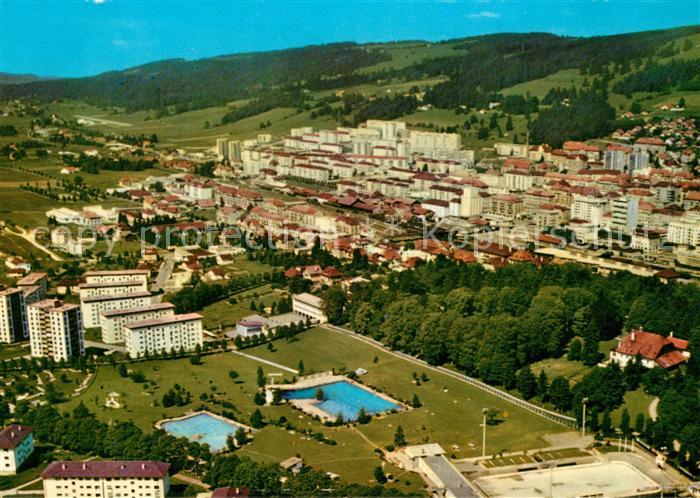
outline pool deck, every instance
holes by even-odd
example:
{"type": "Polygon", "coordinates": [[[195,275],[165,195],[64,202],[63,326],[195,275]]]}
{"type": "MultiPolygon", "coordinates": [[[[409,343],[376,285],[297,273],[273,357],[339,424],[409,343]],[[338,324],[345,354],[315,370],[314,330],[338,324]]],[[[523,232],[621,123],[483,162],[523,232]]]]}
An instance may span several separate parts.
{"type": "Polygon", "coordinates": [[[154,425],[155,428],[159,430],[164,430],[163,425],[170,422],[182,421],[200,415],[206,415],[242,429],[247,433],[251,433],[255,431],[253,428],[239,422],[205,410],[188,412],[180,416],[176,417],[159,420],[154,425]]]}
{"type": "MultiPolygon", "coordinates": [[[[339,382],[345,382],[352,385],[399,407],[399,411],[410,410],[411,407],[381,392],[375,390],[343,375],[335,374],[331,372],[324,372],[303,377],[293,384],[273,384],[266,387],[271,390],[288,391],[293,391],[318,387],[339,382]]],[[[332,422],[336,420],[336,417],[324,411],[317,406],[320,402],[314,399],[288,399],[286,402],[306,413],[313,416],[317,416],[323,422],[332,422]]]]}

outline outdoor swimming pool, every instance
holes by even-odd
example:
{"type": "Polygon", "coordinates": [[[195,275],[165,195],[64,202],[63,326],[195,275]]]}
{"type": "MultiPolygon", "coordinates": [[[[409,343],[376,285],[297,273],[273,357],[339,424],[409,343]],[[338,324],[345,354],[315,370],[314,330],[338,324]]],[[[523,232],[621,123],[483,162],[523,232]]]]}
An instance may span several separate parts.
{"type": "Polygon", "coordinates": [[[282,391],[281,396],[285,399],[316,399],[316,394],[319,388],[323,391],[323,399],[316,406],[333,417],[340,415],[347,421],[355,421],[358,417],[362,407],[367,414],[371,415],[401,408],[398,404],[389,401],[368,390],[345,381],[341,381],[303,389],[282,391]]]}
{"type": "Polygon", "coordinates": [[[228,436],[234,434],[240,427],[232,422],[224,420],[205,412],[201,412],[191,416],[174,420],[165,421],[160,424],[160,428],[176,437],[184,437],[191,441],[208,444],[213,451],[220,451],[226,448],[228,436]]]}

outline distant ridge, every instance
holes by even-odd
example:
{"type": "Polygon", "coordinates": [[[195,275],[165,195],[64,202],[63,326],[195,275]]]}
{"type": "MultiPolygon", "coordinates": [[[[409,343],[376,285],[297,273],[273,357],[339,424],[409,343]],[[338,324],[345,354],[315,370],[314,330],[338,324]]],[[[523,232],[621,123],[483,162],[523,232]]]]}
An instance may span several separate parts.
{"type": "Polygon", "coordinates": [[[362,45],[349,42],[272,51],[219,56],[197,60],[172,59],[154,62],[131,68],[82,78],[39,79],[31,75],[0,75],[0,99],[30,97],[48,101],[64,98],[83,99],[95,105],[121,107],[129,111],[169,108],[174,113],[220,105],[239,99],[263,97],[269,101],[300,102],[303,90],[332,90],[394,78],[403,81],[416,81],[438,77],[448,80],[429,93],[429,102],[439,107],[452,108],[459,103],[473,101],[475,91],[486,94],[526,81],[543,77],[563,69],[595,70],[607,64],[641,64],[681,38],[700,33],[700,25],[671,29],[586,38],[563,37],[544,33],[506,33],[467,37],[439,42],[413,42],[417,55],[407,62],[398,60],[396,54],[398,50],[410,51],[411,42],[367,43],[362,45]]]}

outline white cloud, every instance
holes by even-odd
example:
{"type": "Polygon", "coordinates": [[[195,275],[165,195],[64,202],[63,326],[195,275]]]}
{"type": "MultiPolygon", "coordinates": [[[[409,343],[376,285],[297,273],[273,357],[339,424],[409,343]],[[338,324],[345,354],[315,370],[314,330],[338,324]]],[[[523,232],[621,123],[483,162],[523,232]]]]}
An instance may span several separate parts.
{"type": "Polygon", "coordinates": [[[105,0],[91,0],[93,4],[99,5],[103,4],[107,1],[105,0]]]}
{"type": "Polygon", "coordinates": [[[490,18],[499,18],[502,14],[490,11],[482,11],[480,12],[467,15],[467,18],[473,19],[490,18]]]}

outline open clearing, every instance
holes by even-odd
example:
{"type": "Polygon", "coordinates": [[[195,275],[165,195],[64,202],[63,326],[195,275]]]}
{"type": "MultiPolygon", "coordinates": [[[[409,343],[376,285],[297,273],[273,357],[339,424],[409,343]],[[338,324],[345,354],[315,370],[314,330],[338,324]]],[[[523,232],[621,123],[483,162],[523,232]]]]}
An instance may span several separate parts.
{"type": "MultiPolygon", "coordinates": [[[[417,387],[413,382],[412,373],[422,374],[424,370],[404,360],[382,352],[360,341],[320,328],[315,328],[301,334],[295,342],[274,341],[274,351],[269,351],[266,345],[245,349],[246,353],[296,369],[302,359],[306,372],[363,368],[369,371],[360,380],[401,400],[410,400],[415,392],[423,403],[423,407],[373,419],[369,424],[334,428],[326,427],[286,405],[260,407],[267,420],[276,420],[283,415],[296,426],[323,433],[338,443],[334,446],[318,442],[294,430],[288,431],[270,425],[255,433],[253,442],[239,452],[260,461],[277,462],[299,453],[312,466],[341,475],[346,481],[367,483],[371,481],[373,469],[381,463],[374,449],[392,444],[397,425],[403,425],[409,444],[436,442],[450,449],[459,458],[480,455],[481,411],[483,407],[497,408],[501,413],[501,423],[488,428],[488,451],[531,449],[546,446],[542,436],[549,432],[566,431],[564,427],[545,420],[447,376],[426,370],[430,380],[417,387]]],[[[187,359],[150,361],[131,364],[129,368],[143,373],[149,382],[141,385],[119,375],[115,367],[101,367],[90,386],[81,396],[60,406],[69,411],[81,401],[102,420],[131,419],[144,429],[150,429],[155,421],[204,407],[220,414],[221,406],[199,398],[204,394],[233,404],[236,418],[245,424],[256,407],[253,397],[257,389],[255,380],[258,366],[262,366],[265,374],[280,373],[291,380],[291,375],[259,362],[231,353],[220,353],[203,357],[203,365],[191,365],[187,359]],[[192,402],[186,406],[163,408],[160,402],[163,394],[176,383],[192,393],[192,402]],[[125,405],[123,409],[110,409],[103,407],[107,394],[117,391],[125,405]],[[240,374],[238,382],[232,381],[227,374],[234,369],[240,374]]],[[[412,484],[407,489],[415,490],[417,479],[412,484]]]]}

